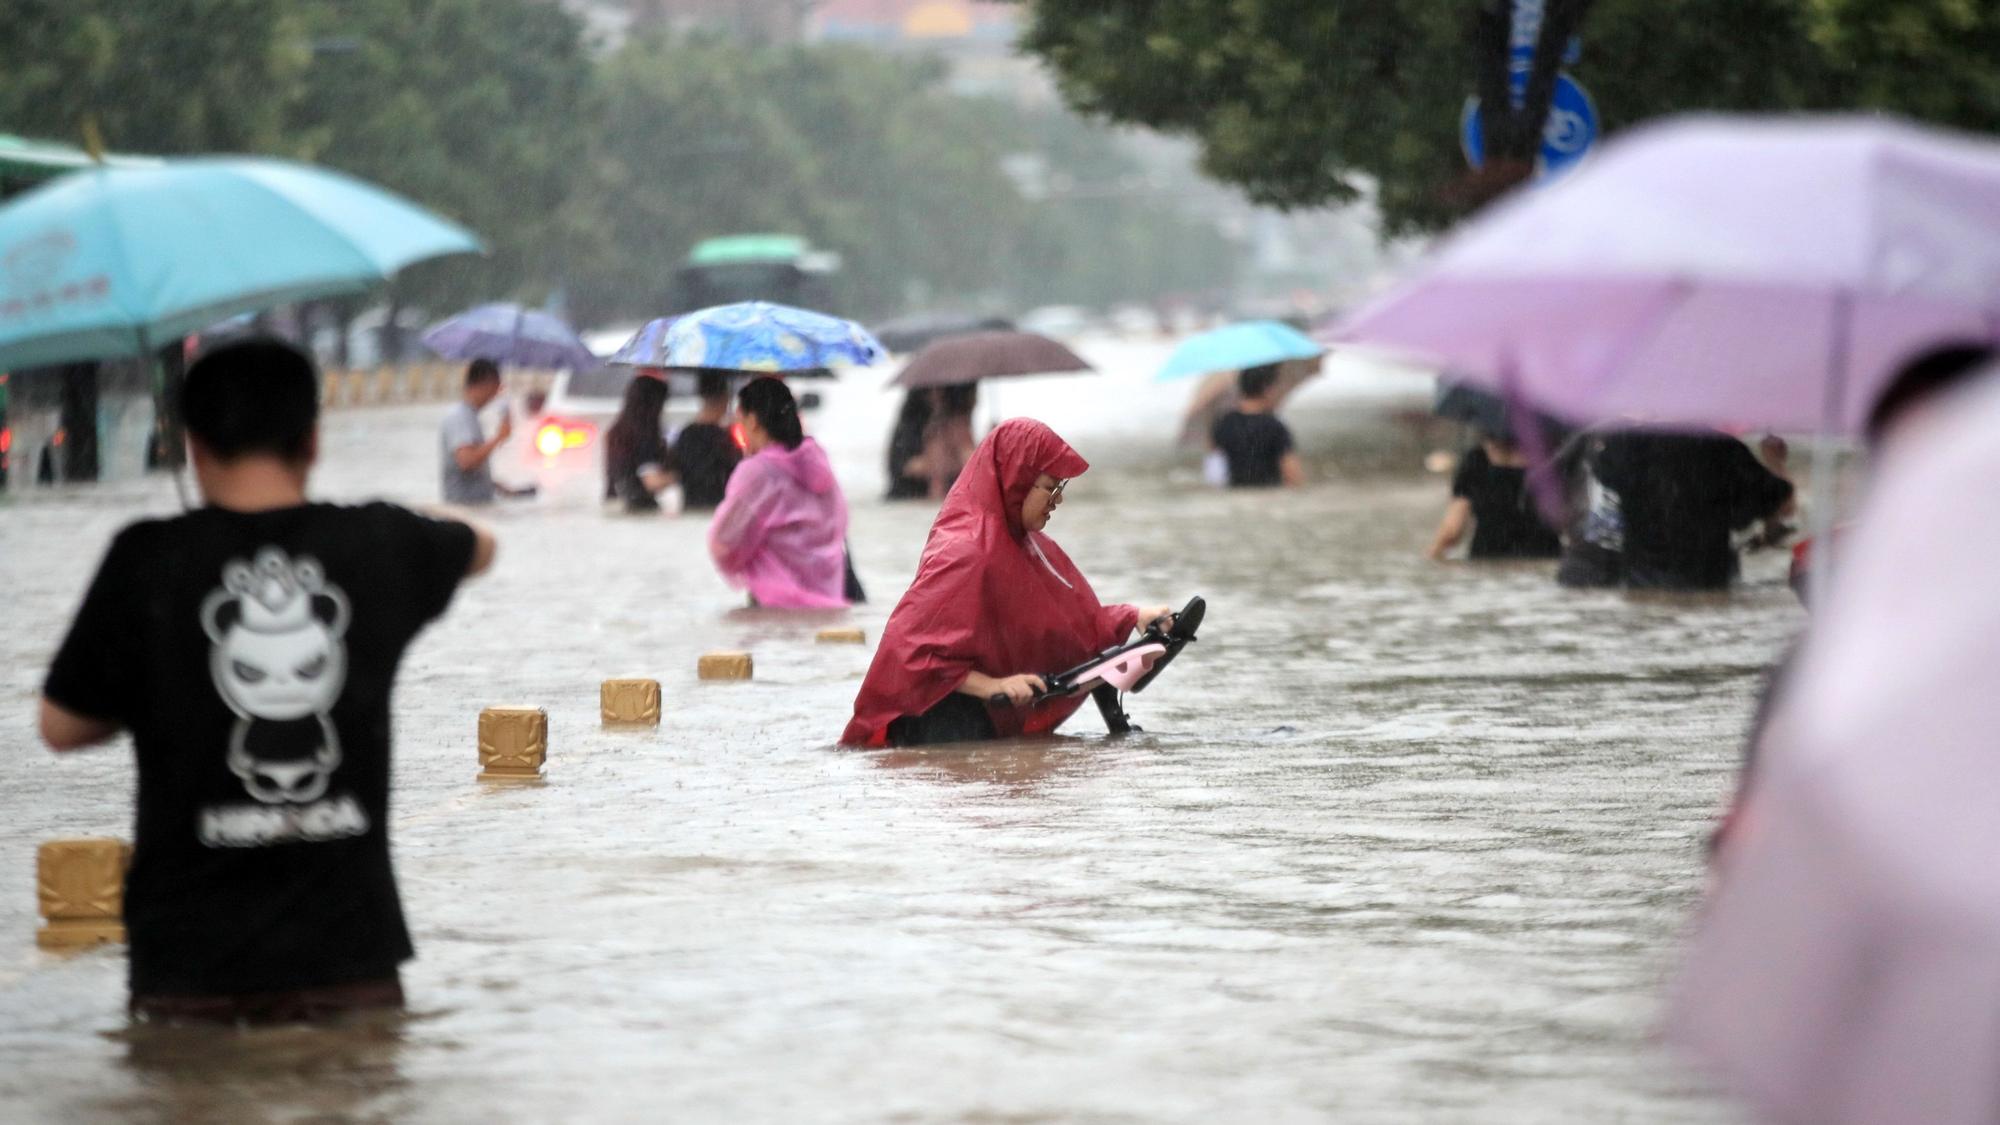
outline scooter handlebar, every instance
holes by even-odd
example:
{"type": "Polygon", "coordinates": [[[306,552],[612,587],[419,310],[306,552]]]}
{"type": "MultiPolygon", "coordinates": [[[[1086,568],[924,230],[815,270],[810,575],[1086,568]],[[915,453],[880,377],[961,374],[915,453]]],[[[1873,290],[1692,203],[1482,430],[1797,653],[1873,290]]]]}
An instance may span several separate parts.
{"type": "MultiPolygon", "coordinates": [[[[993,693],[988,698],[988,702],[992,705],[1002,707],[1013,706],[1011,698],[1006,693],[993,693]]],[[[1033,696],[1028,705],[1031,706],[1054,695],[1064,694],[1053,690],[1037,689],[1032,689],[1033,696]]],[[[1042,680],[1046,683],[1051,681],[1052,677],[1043,676],[1042,680]]]]}

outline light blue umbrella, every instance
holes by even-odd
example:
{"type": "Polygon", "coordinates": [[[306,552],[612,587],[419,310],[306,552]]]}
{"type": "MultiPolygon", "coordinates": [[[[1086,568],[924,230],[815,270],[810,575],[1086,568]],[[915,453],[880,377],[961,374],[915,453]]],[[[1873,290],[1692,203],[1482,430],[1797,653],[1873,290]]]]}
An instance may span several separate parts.
{"type": "Polygon", "coordinates": [[[1325,348],[1300,332],[1281,323],[1267,320],[1233,324],[1189,337],[1176,348],[1156,376],[1158,382],[1199,375],[1234,370],[1291,360],[1316,358],[1325,354],[1325,348]]]}
{"type": "Polygon", "coordinates": [[[344,175],[289,162],[243,158],[198,158],[137,167],[100,167],[69,174],[0,207],[0,370],[140,354],[236,313],[366,289],[415,261],[483,248],[471,233],[381,189],[344,175]]]}
{"type": "Polygon", "coordinates": [[[702,368],[764,373],[811,372],[850,364],[869,365],[888,354],[867,330],[856,323],[820,313],[762,301],[752,301],[707,308],[676,317],[661,318],[648,323],[607,362],[615,364],[680,368],[702,368]]]}
{"type": "Polygon", "coordinates": [[[448,359],[490,359],[502,365],[549,369],[565,368],[578,372],[596,369],[601,363],[565,321],[551,314],[511,303],[497,302],[473,307],[436,323],[425,331],[420,340],[433,352],[448,359]]]}

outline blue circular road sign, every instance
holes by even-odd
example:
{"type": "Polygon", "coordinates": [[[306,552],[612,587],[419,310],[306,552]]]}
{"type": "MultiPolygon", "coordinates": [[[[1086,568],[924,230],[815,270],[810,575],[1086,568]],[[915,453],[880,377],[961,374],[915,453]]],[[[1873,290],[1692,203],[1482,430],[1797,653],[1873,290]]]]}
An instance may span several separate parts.
{"type": "MultiPolygon", "coordinates": [[[[1560,173],[1577,163],[1593,146],[1599,134],[1599,119],[1593,102],[1584,87],[1564,72],[1557,76],[1537,165],[1537,174],[1544,177],[1560,173]]],[[[1476,169],[1482,166],[1484,158],[1483,133],[1479,112],[1479,98],[1468,97],[1462,112],[1461,141],[1468,164],[1476,169]]]]}

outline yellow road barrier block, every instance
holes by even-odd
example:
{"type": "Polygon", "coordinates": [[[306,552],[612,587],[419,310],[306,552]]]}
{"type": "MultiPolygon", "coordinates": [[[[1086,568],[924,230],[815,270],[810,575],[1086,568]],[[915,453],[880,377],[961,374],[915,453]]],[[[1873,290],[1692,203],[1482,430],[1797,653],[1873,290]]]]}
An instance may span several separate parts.
{"type": "Polygon", "coordinates": [[[499,706],[487,708],[480,713],[478,728],[478,748],[482,771],[477,775],[480,781],[533,781],[542,777],[547,751],[547,714],[542,708],[530,706],[499,706]]]}
{"type": "Polygon", "coordinates": [[[750,680],[753,676],[753,663],[751,654],[740,652],[713,652],[704,654],[699,658],[698,675],[701,680],[750,680]]]}
{"type": "Polygon", "coordinates": [[[602,724],[609,726],[658,726],[661,716],[661,687],[657,680],[637,678],[615,678],[602,681],[600,696],[602,724]]]}
{"type": "Polygon", "coordinates": [[[45,950],[70,949],[127,940],[122,917],[123,883],[132,848],[122,840],[107,838],[78,838],[43,842],[37,853],[37,888],[40,911],[46,922],[36,935],[37,945],[45,950]]]}

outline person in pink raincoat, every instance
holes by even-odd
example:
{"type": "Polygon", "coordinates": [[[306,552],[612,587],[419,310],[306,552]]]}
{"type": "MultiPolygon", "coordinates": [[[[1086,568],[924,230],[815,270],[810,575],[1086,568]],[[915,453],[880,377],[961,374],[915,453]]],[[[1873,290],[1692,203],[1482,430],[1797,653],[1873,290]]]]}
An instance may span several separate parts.
{"type": "Polygon", "coordinates": [[[734,587],[748,590],[755,605],[784,608],[819,608],[847,606],[845,541],[848,519],[846,504],[823,448],[803,433],[796,402],[784,381],[765,376],[746,385],[739,394],[739,414],[746,456],[733,470],[709,531],[710,552],[722,576],[734,587]]]}

